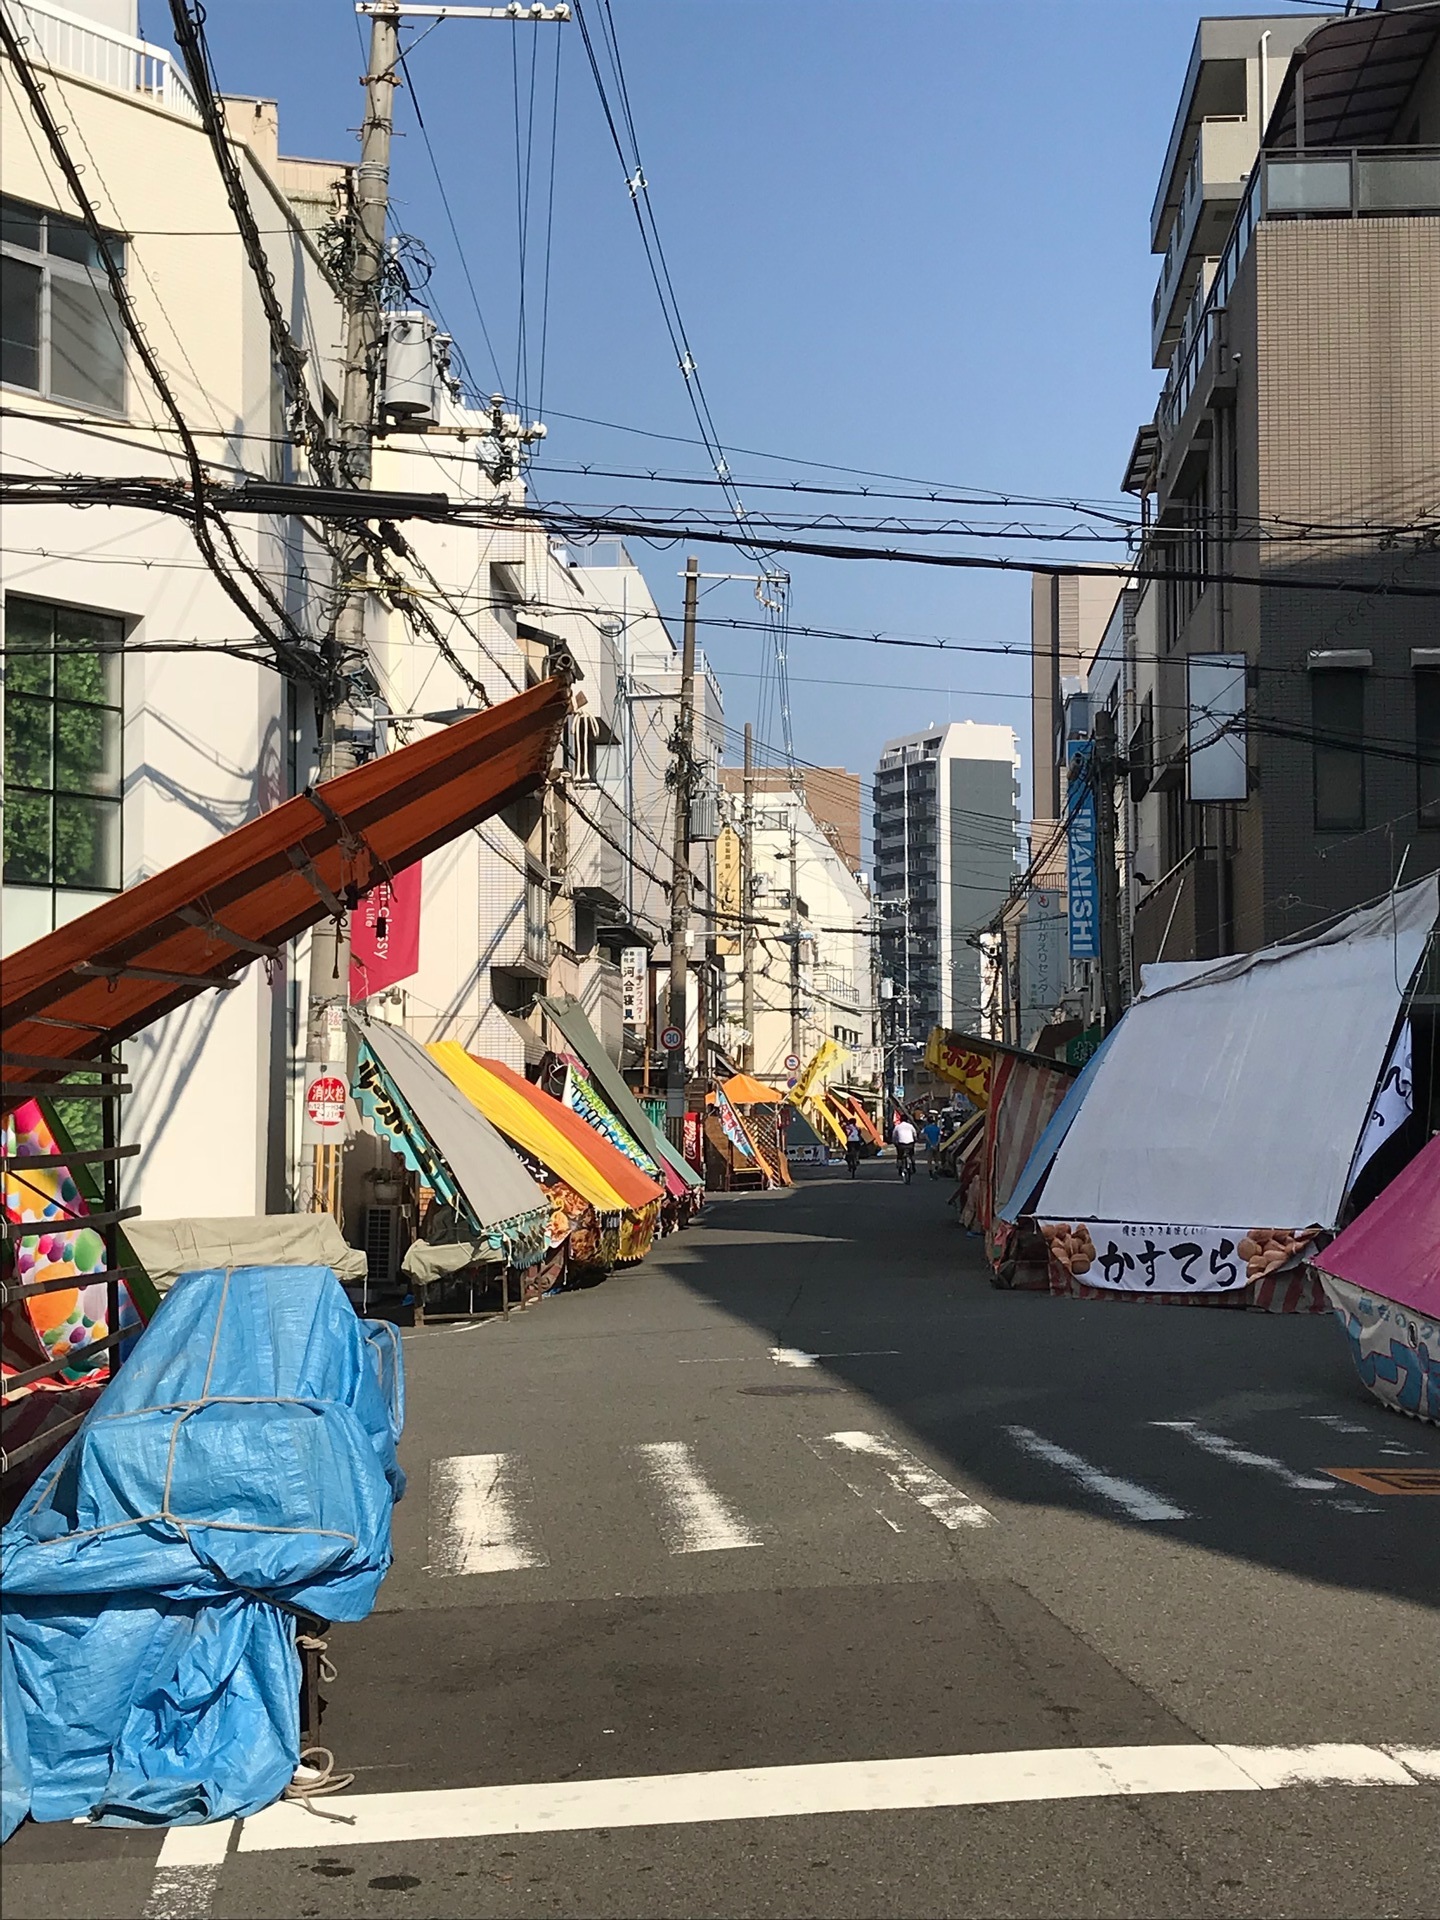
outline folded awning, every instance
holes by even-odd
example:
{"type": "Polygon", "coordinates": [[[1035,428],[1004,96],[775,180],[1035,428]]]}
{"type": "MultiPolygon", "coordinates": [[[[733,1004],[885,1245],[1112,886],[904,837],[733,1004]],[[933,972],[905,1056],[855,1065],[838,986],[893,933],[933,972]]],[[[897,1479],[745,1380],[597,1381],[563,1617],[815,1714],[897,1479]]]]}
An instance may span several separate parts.
{"type": "Polygon", "coordinates": [[[671,1168],[688,1188],[703,1188],[704,1182],[646,1114],[609,1057],[578,1001],[568,995],[555,998],[542,997],[541,1005],[590,1072],[612,1110],[647,1151],[671,1168]]]}
{"type": "MultiPolygon", "coordinates": [[[[135,1033],[206,990],[230,986],[253,959],[278,954],[287,940],[341,908],[391,872],[406,867],[542,784],[570,703],[564,681],[553,679],[391,754],[379,757],[284,803],[6,959],[0,991],[0,1025],[7,1050],[59,1061],[90,1055],[135,1033]]],[[[55,1078],[44,1069],[12,1063],[0,1067],[8,1083],[55,1078]]]]}
{"type": "Polygon", "coordinates": [[[663,1198],[662,1189],[570,1109],[498,1062],[473,1056],[456,1041],[432,1043],[426,1050],[452,1083],[502,1134],[533,1155],[598,1211],[639,1210],[663,1198]]]}
{"type": "Polygon", "coordinates": [[[377,1022],[361,1027],[361,1038],[404,1105],[394,1116],[367,1102],[367,1115],[400,1146],[413,1121],[445,1164],[480,1230],[505,1243],[506,1255],[519,1251],[518,1265],[534,1252],[534,1232],[551,1214],[551,1201],[498,1131],[458,1089],[419,1043],[399,1027],[377,1022]]]}
{"type": "Polygon", "coordinates": [[[1060,1146],[1033,1211],[1046,1221],[1163,1224],[1218,1229],[1332,1227],[1339,1215],[1353,1159],[1404,998],[1437,917],[1437,880],[1434,876],[1346,919],[1319,937],[1160,976],[1165,983],[1140,995],[1117,1028],[1060,1146]]]}

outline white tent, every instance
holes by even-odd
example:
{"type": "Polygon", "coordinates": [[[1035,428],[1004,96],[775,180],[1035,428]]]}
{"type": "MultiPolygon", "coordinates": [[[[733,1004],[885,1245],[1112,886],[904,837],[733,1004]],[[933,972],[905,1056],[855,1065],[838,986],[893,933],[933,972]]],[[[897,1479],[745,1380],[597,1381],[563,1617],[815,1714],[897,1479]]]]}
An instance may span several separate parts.
{"type": "MultiPolygon", "coordinates": [[[[1255,1226],[1332,1228],[1337,1222],[1352,1161],[1406,993],[1437,917],[1437,877],[1431,876],[1311,939],[1213,963],[1147,969],[1144,989],[1116,1031],[1093,1083],[1062,1143],[1033,1211],[1043,1221],[1104,1223],[1124,1252],[1137,1227],[1187,1235],[1213,1257],[1216,1230],[1235,1240],[1255,1226]]],[[[1087,1273],[1092,1282],[1175,1290],[1176,1270],[1167,1263],[1160,1281],[1151,1268],[1087,1273]]],[[[1215,1287],[1190,1264],[1183,1273],[1185,1286],[1215,1287]]]]}

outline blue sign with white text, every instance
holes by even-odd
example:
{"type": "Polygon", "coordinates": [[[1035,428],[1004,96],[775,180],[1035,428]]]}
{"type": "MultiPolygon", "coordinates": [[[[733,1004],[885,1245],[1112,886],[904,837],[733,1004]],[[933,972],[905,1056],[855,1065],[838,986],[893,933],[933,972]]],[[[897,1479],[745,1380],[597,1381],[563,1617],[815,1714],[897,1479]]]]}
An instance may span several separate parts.
{"type": "Polygon", "coordinates": [[[1067,836],[1069,949],[1072,959],[1096,959],[1100,958],[1096,796],[1091,776],[1089,743],[1078,749],[1072,764],[1072,784],[1081,788],[1070,816],[1067,836]]]}

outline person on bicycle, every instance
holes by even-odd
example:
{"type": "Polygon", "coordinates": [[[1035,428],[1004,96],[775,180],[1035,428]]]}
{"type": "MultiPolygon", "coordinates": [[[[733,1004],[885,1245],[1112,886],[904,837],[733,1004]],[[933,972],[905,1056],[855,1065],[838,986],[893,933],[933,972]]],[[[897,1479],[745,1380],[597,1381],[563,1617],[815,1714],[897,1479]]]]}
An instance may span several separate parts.
{"type": "Polygon", "coordinates": [[[894,1124],[892,1131],[892,1143],[895,1147],[898,1177],[908,1180],[913,1174],[915,1161],[916,1128],[909,1118],[902,1115],[894,1124]]]}
{"type": "Polygon", "coordinates": [[[845,1156],[850,1178],[856,1177],[861,1151],[861,1136],[857,1125],[853,1120],[846,1123],[844,1135],[845,1147],[845,1156]]]}

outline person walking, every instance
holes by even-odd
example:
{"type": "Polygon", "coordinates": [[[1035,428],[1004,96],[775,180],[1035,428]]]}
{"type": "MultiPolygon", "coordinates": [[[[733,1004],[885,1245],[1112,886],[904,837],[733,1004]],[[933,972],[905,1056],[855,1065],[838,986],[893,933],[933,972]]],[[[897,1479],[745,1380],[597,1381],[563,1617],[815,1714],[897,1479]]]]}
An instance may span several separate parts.
{"type": "Polygon", "coordinates": [[[861,1150],[861,1138],[857,1124],[852,1120],[846,1123],[844,1136],[845,1144],[845,1156],[851,1180],[856,1177],[861,1150]]]}
{"type": "Polygon", "coordinates": [[[914,1123],[903,1114],[895,1121],[892,1131],[892,1143],[895,1147],[898,1177],[907,1181],[913,1176],[917,1133],[914,1123]]]}
{"type": "Polygon", "coordinates": [[[939,1176],[937,1157],[941,1139],[941,1129],[937,1114],[930,1112],[923,1130],[923,1135],[927,1148],[927,1165],[931,1179],[939,1176]]]}

